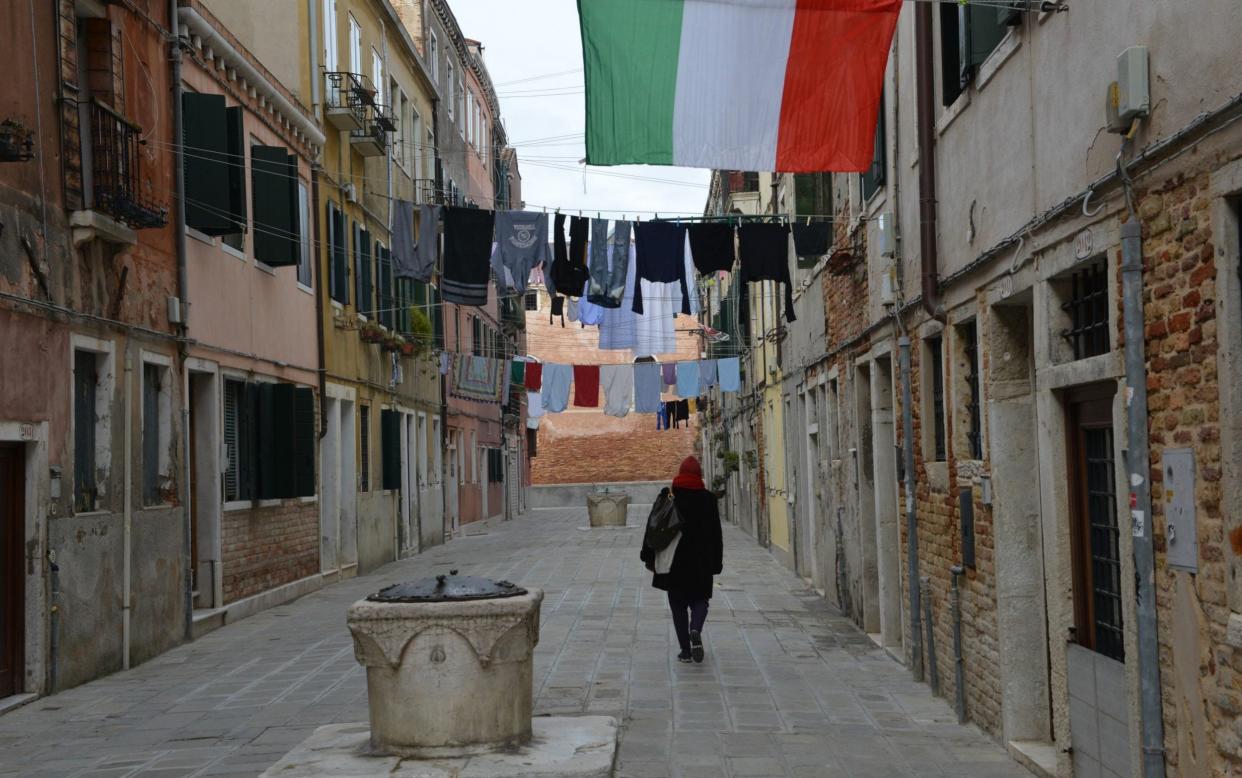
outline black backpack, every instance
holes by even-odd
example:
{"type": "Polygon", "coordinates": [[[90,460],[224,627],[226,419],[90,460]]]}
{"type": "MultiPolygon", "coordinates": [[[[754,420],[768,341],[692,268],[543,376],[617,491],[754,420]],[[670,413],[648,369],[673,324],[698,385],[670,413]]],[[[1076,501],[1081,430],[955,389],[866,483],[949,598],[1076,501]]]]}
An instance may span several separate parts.
{"type": "Polygon", "coordinates": [[[656,499],[648,518],[643,542],[643,546],[658,552],[666,548],[682,530],[684,523],[683,519],[676,507],[673,495],[669,489],[665,488],[656,499]]]}

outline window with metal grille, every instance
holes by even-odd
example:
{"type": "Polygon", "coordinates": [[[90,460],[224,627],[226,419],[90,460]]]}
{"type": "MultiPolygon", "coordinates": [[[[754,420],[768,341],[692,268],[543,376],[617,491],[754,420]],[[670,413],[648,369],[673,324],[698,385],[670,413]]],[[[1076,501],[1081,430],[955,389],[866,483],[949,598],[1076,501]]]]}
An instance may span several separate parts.
{"type": "Polygon", "coordinates": [[[1074,271],[1069,277],[1068,296],[1061,305],[1061,309],[1068,315],[1070,327],[1061,333],[1071,345],[1074,359],[1082,359],[1106,353],[1110,350],[1107,270],[1105,261],[1100,259],[1083,268],[1074,271]]]}
{"type": "Polygon", "coordinates": [[[526,292],[525,297],[525,311],[537,311],[539,298],[537,290],[531,289],[526,292]]]}
{"type": "Polygon", "coordinates": [[[477,316],[471,316],[471,334],[472,354],[475,356],[483,356],[483,328],[481,319],[477,316]]]}
{"type": "Polygon", "coordinates": [[[77,350],[74,354],[74,485],[75,511],[80,512],[97,510],[97,481],[95,456],[97,437],[96,409],[98,378],[98,356],[91,351],[77,350]]]}
{"type": "Polygon", "coordinates": [[[167,400],[162,395],[166,390],[163,384],[167,369],[160,365],[147,363],[143,365],[142,424],[143,495],[145,505],[157,505],[167,501],[163,497],[164,478],[161,443],[168,439],[169,431],[163,428],[167,420],[160,405],[167,400]]]}
{"type": "Polygon", "coordinates": [[[968,439],[972,458],[978,460],[983,459],[981,415],[981,399],[979,377],[979,366],[977,332],[977,326],[974,321],[960,327],[967,374],[966,381],[969,388],[969,394],[967,406],[969,422],[968,439]]]}
{"type": "Polygon", "coordinates": [[[360,450],[358,479],[359,479],[359,492],[370,492],[370,406],[361,405],[359,409],[359,444],[360,450]]]}
{"type": "Polygon", "coordinates": [[[759,176],[757,172],[743,172],[742,177],[742,187],[740,191],[745,192],[757,192],[759,189],[759,176]]]}
{"type": "Polygon", "coordinates": [[[1110,427],[1083,430],[1086,475],[1087,518],[1089,522],[1091,583],[1093,605],[1092,614],[1095,650],[1119,661],[1124,661],[1124,644],[1120,580],[1121,576],[1114,476],[1113,433],[1110,427]]]}
{"type": "Polygon", "coordinates": [[[943,354],[942,348],[943,342],[940,336],[927,339],[927,354],[930,372],[930,384],[933,457],[933,461],[943,461],[947,458],[946,449],[944,395],[943,354]]]}
{"type": "Polygon", "coordinates": [[[250,475],[253,464],[253,447],[251,443],[253,436],[251,409],[247,399],[247,384],[240,381],[224,380],[224,439],[227,455],[227,465],[224,475],[225,501],[237,501],[253,499],[252,479],[250,475]]]}

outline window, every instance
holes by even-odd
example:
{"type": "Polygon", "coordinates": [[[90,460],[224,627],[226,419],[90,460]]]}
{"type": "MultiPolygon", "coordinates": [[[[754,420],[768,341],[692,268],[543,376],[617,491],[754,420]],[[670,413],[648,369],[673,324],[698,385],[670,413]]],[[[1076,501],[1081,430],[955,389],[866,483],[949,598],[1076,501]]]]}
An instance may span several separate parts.
{"type": "Polygon", "coordinates": [[[336,72],[338,68],[338,51],[336,5],[335,0],[323,0],[323,14],[324,64],[327,72],[336,72]]]}
{"type": "Polygon", "coordinates": [[[182,95],[185,193],[186,226],[210,236],[239,235],[247,230],[247,210],[245,200],[245,166],[239,161],[244,159],[245,149],[242,108],[238,107],[227,108],[224,96],[187,92],[182,95]]]}
{"type": "Polygon", "coordinates": [[[471,325],[471,334],[472,354],[475,356],[483,356],[483,325],[479,316],[470,315],[471,325]]]}
{"type": "Polygon", "coordinates": [[[873,159],[870,168],[860,175],[862,198],[865,203],[885,184],[887,158],[886,149],[886,106],[882,92],[877,119],[877,125],[875,134],[873,159]]]}
{"type": "Polygon", "coordinates": [[[382,105],[391,105],[389,99],[390,93],[386,92],[387,84],[384,73],[384,64],[383,59],[379,52],[373,48],[372,51],[372,78],[377,94],[376,99],[382,105]]]}
{"type": "Polygon", "coordinates": [[[313,254],[312,245],[312,237],[310,233],[310,207],[308,190],[305,184],[298,182],[298,218],[300,230],[299,253],[297,280],[300,285],[309,288],[313,287],[312,258],[313,254]]]}
{"type": "Polygon", "coordinates": [[[143,476],[143,501],[146,506],[163,505],[171,502],[171,393],[169,383],[169,368],[165,365],[144,361],[142,379],[142,448],[143,476]]]}
{"type": "Polygon", "coordinates": [[[524,306],[526,311],[539,311],[539,298],[538,291],[534,289],[531,289],[526,292],[524,300],[525,304],[524,306]]]}
{"type": "Polygon", "coordinates": [[[813,216],[815,221],[828,220],[832,214],[832,178],[830,173],[812,173],[808,174],[795,174],[794,178],[795,190],[795,209],[798,216],[813,216]]]}
{"type": "Polygon", "coordinates": [[[255,383],[227,378],[224,383],[224,439],[227,457],[224,479],[225,501],[232,502],[311,496],[316,495],[316,403],[312,388],[286,383],[265,382],[255,383]]]}
{"type": "Polygon", "coordinates": [[[349,269],[345,223],[345,216],[334,202],[328,202],[328,243],[330,268],[329,281],[331,299],[343,305],[349,304],[349,269]]]}
{"type": "Polygon", "coordinates": [[[416,431],[417,429],[416,450],[420,453],[417,457],[417,477],[420,488],[425,488],[429,485],[428,474],[428,465],[431,442],[428,438],[427,417],[425,413],[418,413],[416,431]]]}
{"type": "Polygon", "coordinates": [[[940,335],[926,339],[926,355],[928,362],[927,381],[929,381],[930,411],[932,426],[932,461],[946,461],[945,420],[944,409],[943,342],[940,335]]]}
{"type": "Polygon", "coordinates": [[[465,131],[465,126],[468,120],[465,114],[466,91],[464,85],[464,81],[459,77],[456,88],[456,94],[460,102],[459,111],[461,118],[459,125],[459,129],[464,139],[465,131]]]}
{"type": "Polygon", "coordinates": [[[356,308],[359,315],[365,317],[372,315],[375,308],[374,299],[373,274],[373,260],[370,233],[355,222],[354,227],[354,251],[356,288],[355,292],[356,308]]]}
{"type": "Polygon", "coordinates": [[[977,324],[973,321],[961,326],[959,330],[965,365],[965,378],[968,389],[968,429],[967,438],[972,459],[979,460],[983,459],[981,409],[981,402],[977,332],[977,324]]]}
{"type": "Polygon", "coordinates": [[[250,149],[251,161],[252,207],[254,215],[254,230],[253,247],[256,260],[272,267],[297,266],[300,260],[301,246],[299,215],[299,182],[297,158],[282,147],[254,145],[250,149]]]}
{"type": "Polygon", "coordinates": [[[381,424],[381,467],[382,489],[386,491],[400,490],[402,469],[400,438],[401,438],[401,413],[394,409],[382,409],[380,418],[381,424]]]}
{"type": "Polygon", "coordinates": [[[1061,309],[1068,315],[1069,327],[1062,336],[1070,343],[1074,360],[1082,359],[1106,353],[1110,350],[1108,319],[1108,297],[1107,270],[1105,261],[1100,259],[1081,269],[1073,271],[1069,277],[1068,296],[1061,305],[1061,309]]]}
{"type": "Polygon", "coordinates": [[[488,483],[499,483],[503,481],[504,469],[504,463],[503,450],[498,448],[486,448],[487,457],[488,479],[488,483]]]}
{"type": "Polygon", "coordinates": [[[359,469],[358,476],[359,482],[358,491],[363,492],[370,492],[370,407],[366,405],[359,405],[359,469]]]}
{"type": "Polygon", "coordinates": [[[396,330],[396,315],[397,303],[393,288],[391,253],[389,249],[376,241],[375,248],[375,254],[377,271],[378,303],[377,318],[380,324],[391,330],[396,330]]]}
{"type": "Polygon", "coordinates": [[[829,381],[828,388],[828,395],[825,410],[828,429],[826,443],[828,450],[828,457],[830,459],[840,459],[839,427],[838,423],[839,411],[839,389],[838,380],[834,378],[829,381]]]}
{"type": "Polygon", "coordinates": [[[390,85],[390,93],[393,97],[396,123],[396,137],[392,147],[394,158],[401,167],[408,170],[409,153],[407,147],[409,140],[406,135],[409,128],[407,120],[409,109],[409,100],[394,80],[390,85]]]}
{"type": "Polygon", "coordinates": [[[362,74],[362,54],[361,29],[357,21],[351,13],[349,19],[350,72],[356,74],[362,74]]]}
{"type": "Polygon", "coordinates": [[[457,98],[455,90],[456,84],[453,62],[449,60],[445,62],[446,67],[447,91],[445,101],[448,119],[453,122],[455,118],[455,109],[457,98]]]}
{"type": "Polygon", "coordinates": [[[439,84],[439,48],[438,39],[434,31],[429,31],[428,57],[432,81],[439,84]]]}
{"type": "Polygon", "coordinates": [[[89,348],[76,347],[73,352],[74,364],[74,511],[87,512],[100,509],[99,483],[106,478],[110,459],[110,428],[112,388],[113,384],[111,342],[93,342],[89,348]]]}
{"type": "MultiPolygon", "coordinates": [[[[423,150],[420,145],[422,141],[422,120],[420,115],[416,110],[412,110],[410,131],[402,136],[410,146],[407,153],[413,156],[413,174],[416,181],[422,180],[424,176],[423,169],[423,150]]],[[[416,200],[420,199],[416,191],[416,200]]]]}
{"type": "Polygon", "coordinates": [[[978,5],[944,3],[939,6],[942,83],[942,99],[945,106],[952,105],[972,81],[978,68],[1005,37],[1008,27],[1021,23],[1021,11],[1015,8],[978,5]]]}

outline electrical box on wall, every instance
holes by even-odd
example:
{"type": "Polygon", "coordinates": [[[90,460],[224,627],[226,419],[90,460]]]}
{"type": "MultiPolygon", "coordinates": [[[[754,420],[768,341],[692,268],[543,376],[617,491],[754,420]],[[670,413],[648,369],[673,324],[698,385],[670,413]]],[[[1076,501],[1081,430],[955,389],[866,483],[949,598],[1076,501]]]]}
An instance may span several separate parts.
{"type": "Polygon", "coordinates": [[[1126,49],[1118,56],[1117,95],[1117,116],[1120,122],[1127,125],[1136,119],[1146,117],[1150,110],[1149,70],[1148,49],[1143,46],[1134,46],[1126,49]]]}
{"type": "Polygon", "coordinates": [[[1163,452],[1161,466],[1162,482],[1157,493],[1161,498],[1166,524],[1168,563],[1170,567],[1197,572],[1197,524],[1195,504],[1195,462],[1193,449],[1168,449],[1163,452]]]}
{"type": "Polygon", "coordinates": [[[880,280],[880,295],[881,303],[886,305],[895,303],[896,292],[895,287],[895,270],[892,265],[888,265],[881,273],[880,280]]]}
{"type": "Polygon", "coordinates": [[[877,219],[877,248],[880,255],[884,257],[893,257],[895,253],[894,221],[892,212],[885,212],[880,214],[877,219]]]}

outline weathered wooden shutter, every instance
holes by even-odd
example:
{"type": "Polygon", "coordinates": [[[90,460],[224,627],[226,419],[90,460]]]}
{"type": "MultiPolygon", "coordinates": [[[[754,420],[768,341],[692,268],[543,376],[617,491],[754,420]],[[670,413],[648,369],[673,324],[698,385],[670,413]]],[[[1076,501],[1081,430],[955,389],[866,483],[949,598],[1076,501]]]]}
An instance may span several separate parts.
{"type": "Polygon", "coordinates": [[[295,446],[295,386],[287,383],[265,383],[259,385],[260,402],[258,451],[259,499],[278,499],[296,496],[297,488],[295,472],[296,465],[295,446]]]}
{"type": "Polygon", "coordinates": [[[240,107],[226,108],[227,141],[229,158],[227,157],[229,212],[234,222],[234,233],[241,233],[247,230],[246,180],[244,161],[246,133],[244,127],[244,109],[240,107]]]}
{"type": "Polygon", "coordinates": [[[298,264],[300,245],[297,199],[297,179],[296,166],[291,166],[290,157],[283,147],[253,146],[251,150],[252,199],[254,214],[254,257],[272,267],[294,266],[298,264]]]}
{"type": "Polygon", "coordinates": [[[244,389],[238,428],[239,486],[239,500],[252,500],[257,498],[259,493],[258,451],[260,407],[260,394],[258,384],[246,383],[244,389]]]}
{"type": "Polygon", "coordinates": [[[961,46],[960,39],[962,32],[963,19],[956,4],[946,3],[939,5],[941,72],[942,102],[946,106],[952,105],[960,95],[963,88],[960,62],[961,58],[961,46]]]}
{"type": "Polygon", "coordinates": [[[76,351],[74,355],[74,470],[75,511],[92,511],[96,509],[95,498],[97,489],[95,452],[97,364],[97,357],[93,352],[76,351]]]}
{"type": "Polygon", "coordinates": [[[374,310],[373,283],[371,239],[369,231],[358,227],[356,233],[355,255],[357,287],[356,294],[356,304],[358,312],[364,315],[372,315],[374,310]]]}
{"type": "Polygon", "coordinates": [[[349,302],[348,263],[345,215],[333,204],[329,207],[330,251],[330,260],[331,270],[330,274],[331,298],[345,305],[349,302]]]}
{"type": "Polygon", "coordinates": [[[379,322],[390,329],[394,329],[396,300],[393,294],[392,281],[391,255],[389,249],[377,243],[376,248],[376,262],[378,270],[379,309],[378,314],[379,322]]]}
{"type": "Polygon", "coordinates": [[[224,474],[225,501],[240,500],[240,462],[239,425],[244,399],[244,384],[232,381],[225,381],[223,433],[229,462],[224,474]]]}
{"type": "Polygon", "coordinates": [[[295,427],[294,448],[295,492],[298,497],[309,497],[317,494],[316,474],[316,413],[314,391],[308,387],[296,387],[294,394],[294,417],[295,427]]]}
{"type": "Polygon", "coordinates": [[[203,94],[187,92],[183,94],[183,125],[185,200],[186,224],[207,235],[223,235],[237,232],[236,219],[231,215],[230,180],[229,133],[226,119],[225,98],[221,95],[203,94]]]}
{"type": "Polygon", "coordinates": [[[382,490],[399,490],[401,486],[400,427],[401,414],[397,410],[385,409],[381,411],[382,475],[382,490]]]}

